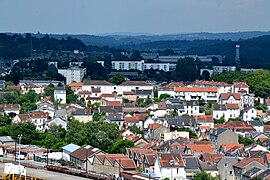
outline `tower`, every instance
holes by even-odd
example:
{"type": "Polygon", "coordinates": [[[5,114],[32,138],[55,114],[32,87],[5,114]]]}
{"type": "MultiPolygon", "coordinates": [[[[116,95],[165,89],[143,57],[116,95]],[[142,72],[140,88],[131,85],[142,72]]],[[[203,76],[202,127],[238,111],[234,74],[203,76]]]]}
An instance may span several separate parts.
{"type": "Polygon", "coordinates": [[[235,61],[236,65],[240,65],[240,45],[236,45],[236,52],[235,61]]]}

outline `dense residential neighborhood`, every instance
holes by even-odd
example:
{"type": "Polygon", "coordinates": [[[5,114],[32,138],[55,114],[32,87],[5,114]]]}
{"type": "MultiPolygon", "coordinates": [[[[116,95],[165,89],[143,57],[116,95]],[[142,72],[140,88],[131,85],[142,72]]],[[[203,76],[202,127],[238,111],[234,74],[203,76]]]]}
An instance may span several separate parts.
{"type": "MultiPolygon", "coordinates": [[[[203,53],[190,51],[210,42],[200,41],[191,41],[186,43],[198,43],[187,49],[157,49],[146,50],[93,46],[84,44],[81,40],[68,36],[59,39],[47,34],[0,34],[0,154],[1,158],[0,165],[5,165],[5,169],[13,165],[18,171],[21,179],[21,167],[41,169],[68,174],[72,178],[79,176],[92,179],[143,180],[147,179],[160,180],[183,180],[187,179],[204,180],[229,180],[270,179],[270,72],[267,67],[253,66],[252,61],[241,60],[240,51],[244,40],[235,41],[228,49],[233,48],[233,55],[226,57],[223,52],[203,53]]],[[[256,54],[252,58],[256,59],[260,53],[254,50],[250,54],[256,54]]],[[[3,177],[13,173],[5,170],[3,177]]],[[[218,43],[231,43],[224,40],[218,43]]],[[[211,44],[214,48],[219,45],[211,44]]]]}

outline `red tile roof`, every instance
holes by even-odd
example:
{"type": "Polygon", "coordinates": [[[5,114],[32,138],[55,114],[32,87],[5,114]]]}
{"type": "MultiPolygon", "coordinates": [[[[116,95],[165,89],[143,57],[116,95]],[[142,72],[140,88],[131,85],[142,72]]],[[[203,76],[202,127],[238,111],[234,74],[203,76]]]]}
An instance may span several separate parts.
{"type": "Polygon", "coordinates": [[[213,145],[205,144],[190,144],[186,146],[191,149],[193,153],[197,153],[201,152],[208,153],[212,153],[214,152],[214,148],[213,145]]]}
{"type": "Polygon", "coordinates": [[[101,93],[100,98],[112,97],[116,97],[116,94],[102,94],[101,93]]]}
{"type": "Polygon", "coordinates": [[[89,157],[99,153],[102,153],[100,152],[102,151],[97,148],[95,148],[89,145],[84,145],[86,146],[81,147],[70,154],[70,156],[80,160],[82,161],[86,159],[86,156],[89,157]]]}
{"type": "Polygon", "coordinates": [[[210,88],[206,87],[207,88],[202,87],[190,86],[187,86],[183,87],[175,87],[174,90],[176,92],[215,92],[215,93],[219,90],[215,87],[208,87],[210,88]]]}
{"type": "Polygon", "coordinates": [[[159,86],[158,89],[160,91],[167,91],[172,90],[173,91],[175,87],[184,87],[185,85],[181,82],[172,82],[167,85],[163,86],[159,86]]]}
{"type": "Polygon", "coordinates": [[[233,147],[234,149],[237,148],[241,148],[245,146],[242,144],[222,144],[221,147],[223,150],[225,152],[230,151],[233,147]]]}
{"type": "Polygon", "coordinates": [[[197,123],[213,122],[214,122],[212,115],[197,115],[199,116],[194,116],[195,119],[197,123]]]}
{"type": "Polygon", "coordinates": [[[133,122],[138,123],[138,122],[143,120],[149,115],[145,114],[133,114],[135,115],[131,116],[128,115],[124,117],[125,122],[128,123],[133,122]]]}
{"type": "Polygon", "coordinates": [[[240,94],[236,93],[221,93],[220,96],[221,99],[226,100],[227,100],[232,96],[235,98],[233,99],[240,100],[240,94]]]}
{"type": "Polygon", "coordinates": [[[249,87],[246,82],[235,82],[232,84],[236,87],[249,87]]]}
{"type": "Polygon", "coordinates": [[[125,91],[124,90],[123,95],[136,95],[136,93],[132,91],[125,91]]]}
{"type": "Polygon", "coordinates": [[[182,160],[182,155],[179,153],[175,153],[171,154],[167,153],[159,153],[158,152],[157,157],[160,163],[161,167],[182,167],[186,166],[184,164],[183,158],[182,160]]]}
{"type": "Polygon", "coordinates": [[[152,123],[154,124],[149,124],[149,129],[154,130],[155,130],[162,126],[163,125],[161,125],[157,123],[152,123]]]}
{"type": "Polygon", "coordinates": [[[232,86],[232,85],[225,82],[210,81],[198,80],[196,80],[194,84],[199,85],[215,86],[232,86]]]}
{"type": "Polygon", "coordinates": [[[199,158],[200,159],[204,161],[205,162],[218,163],[221,158],[225,156],[224,154],[219,154],[207,153],[203,153],[205,154],[201,154],[199,158]]]}
{"type": "Polygon", "coordinates": [[[124,170],[135,170],[136,167],[134,161],[132,159],[124,158],[125,159],[119,158],[121,159],[117,159],[116,158],[115,163],[118,162],[116,163],[120,164],[121,168],[124,170]]]}
{"type": "Polygon", "coordinates": [[[264,162],[263,158],[245,158],[241,160],[241,161],[234,165],[232,166],[242,169],[246,166],[252,162],[256,161],[260,163],[265,166],[264,163],[264,162]]]}
{"type": "Polygon", "coordinates": [[[225,105],[227,109],[239,109],[239,105],[237,104],[227,104],[225,105]]]}
{"type": "Polygon", "coordinates": [[[264,125],[264,132],[270,132],[270,125],[264,125]]]}
{"type": "Polygon", "coordinates": [[[121,102],[119,101],[108,101],[108,106],[121,106],[121,102]]]}

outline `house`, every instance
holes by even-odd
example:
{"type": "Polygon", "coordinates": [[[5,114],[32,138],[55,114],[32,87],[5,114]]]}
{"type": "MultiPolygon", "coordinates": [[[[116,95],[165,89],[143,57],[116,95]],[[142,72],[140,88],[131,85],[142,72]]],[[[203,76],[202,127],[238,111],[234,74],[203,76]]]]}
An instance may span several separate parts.
{"type": "Polygon", "coordinates": [[[105,121],[106,121],[110,123],[114,123],[118,125],[120,130],[123,126],[124,124],[124,118],[122,114],[110,114],[105,117],[105,121]]]}
{"type": "Polygon", "coordinates": [[[217,152],[221,145],[226,144],[238,144],[238,135],[234,132],[232,130],[221,128],[217,128],[219,129],[213,130],[213,131],[210,135],[210,141],[214,146],[215,152],[217,152]]]}
{"type": "Polygon", "coordinates": [[[218,96],[222,93],[230,93],[231,91],[231,89],[232,85],[225,82],[210,81],[200,80],[196,80],[194,83],[195,86],[204,87],[217,87],[218,89],[218,96]]]}
{"type": "Polygon", "coordinates": [[[238,93],[239,91],[243,91],[244,90],[248,95],[249,93],[249,87],[246,82],[234,82],[232,86],[232,92],[234,93],[238,93]]]}
{"type": "Polygon", "coordinates": [[[42,131],[45,125],[48,120],[48,113],[36,111],[32,111],[25,114],[18,114],[13,118],[12,123],[23,123],[30,122],[37,126],[37,130],[38,130],[42,131]]]}
{"type": "Polygon", "coordinates": [[[268,112],[270,109],[270,98],[266,98],[265,101],[265,103],[264,103],[267,108],[268,112]]]}
{"type": "Polygon", "coordinates": [[[60,126],[65,129],[67,129],[67,122],[59,117],[57,117],[48,122],[48,128],[52,125],[60,126]]]}
{"type": "Polygon", "coordinates": [[[241,99],[240,94],[238,93],[221,93],[219,97],[218,103],[221,104],[236,104],[240,105],[241,99]]]}
{"type": "Polygon", "coordinates": [[[170,130],[164,126],[157,123],[152,123],[154,124],[150,124],[149,126],[147,135],[148,139],[155,140],[161,140],[160,137],[161,139],[161,134],[165,132],[167,132],[170,130]]]}
{"type": "Polygon", "coordinates": [[[10,146],[14,146],[15,144],[15,140],[13,139],[9,136],[0,136],[0,147],[2,148],[3,147],[10,146]]]}
{"type": "Polygon", "coordinates": [[[83,101],[81,100],[86,101],[88,97],[89,99],[92,93],[88,91],[81,91],[77,92],[77,94],[78,100],[80,100],[83,101]]]}
{"type": "Polygon", "coordinates": [[[199,160],[200,169],[208,174],[209,174],[213,177],[217,177],[218,175],[217,163],[206,162],[200,161],[199,160]]]}
{"type": "Polygon", "coordinates": [[[184,150],[184,154],[191,154],[195,156],[196,157],[197,157],[204,153],[214,153],[214,147],[213,145],[209,143],[210,144],[190,144],[186,145],[184,150]]]}
{"type": "Polygon", "coordinates": [[[250,170],[250,169],[255,168],[264,169],[266,168],[263,161],[263,158],[245,158],[243,159],[239,162],[233,165],[235,177],[236,180],[240,180],[243,179],[243,174],[250,170]]]}
{"type": "Polygon", "coordinates": [[[189,179],[193,179],[194,175],[199,172],[201,171],[200,168],[200,166],[196,157],[190,156],[183,156],[183,159],[185,164],[186,178],[189,179]]]}
{"type": "Polygon", "coordinates": [[[50,118],[53,118],[55,114],[55,107],[53,103],[54,102],[52,102],[48,99],[46,98],[44,98],[42,99],[36,103],[37,107],[37,109],[35,110],[40,111],[47,113],[48,113],[50,118]]]}
{"type": "Polygon", "coordinates": [[[166,179],[164,178],[174,179],[178,180],[186,178],[185,164],[181,154],[179,153],[158,153],[155,158],[154,173],[161,179],[166,179]]]}
{"type": "Polygon", "coordinates": [[[72,144],[65,145],[67,146],[62,147],[63,158],[68,161],[70,161],[70,154],[80,148],[81,147],[77,145],[70,143],[72,144]]]}
{"type": "Polygon", "coordinates": [[[124,171],[134,171],[136,167],[134,161],[126,156],[122,154],[97,154],[94,156],[93,163],[93,171],[96,173],[101,174],[105,174],[111,176],[119,177],[119,174],[124,171]]]}
{"type": "Polygon", "coordinates": [[[123,91],[122,99],[123,98],[124,99],[128,99],[126,100],[131,101],[135,102],[137,98],[136,93],[132,91],[123,91]]]}
{"type": "Polygon", "coordinates": [[[68,155],[70,155],[70,161],[74,163],[76,167],[80,168],[86,171],[86,172],[93,171],[93,160],[95,155],[100,154],[104,154],[100,149],[92,147],[92,146],[89,145],[85,145],[77,149],[68,155]]]}
{"type": "Polygon", "coordinates": [[[174,89],[175,93],[175,97],[177,97],[181,99],[182,100],[187,100],[185,101],[193,100],[197,100],[202,99],[206,101],[217,101],[218,95],[217,97],[217,93],[218,89],[215,87],[210,88],[206,88],[193,86],[188,85],[190,86],[180,87],[175,87],[174,89]]]}
{"type": "Polygon", "coordinates": [[[222,154],[206,153],[201,154],[198,158],[199,160],[204,162],[211,163],[218,163],[223,156],[224,158],[224,155],[222,154]]]}
{"type": "MultiPolygon", "coordinates": [[[[151,93],[153,90],[153,85],[146,83],[148,82],[142,81],[126,81],[121,84],[117,86],[117,94],[118,94],[122,95],[124,91],[130,91],[134,90],[136,94],[136,91],[141,90],[151,90],[151,93]]],[[[150,94],[149,93],[150,98],[152,93],[150,94]]]]}
{"type": "Polygon", "coordinates": [[[258,132],[259,132],[263,133],[264,131],[264,126],[263,122],[262,122],[258,120],[253,120],[255,121],[248,121],[248,125],[249,123],[252,127],[253,128],[258,132]]]}
{"type": "Polygon", "coordinates": [[[160,140],[163,141],[167,141],[173,139],[178,139],[180,137],[189,139],[189,132],[183,131],[175,131],[171,132],[166,132],[160,133],[160,140]]]}
{"type": "Polygon", "coordinates": [[[231,121],[227,122],[223,123],[225,124],[221,124],[217,125],[217,124],[214,125],[219,127],[217,128],[222,128],[229,129],[235,132],[242,134],[242,135],[249,134],[253,133],[255,131],[251,125],[246,122],[242,121],[231,121]]]}
{"type": "Polygon", "coordinates": [[[30,82],[31,83],[22,84],[21,87],[21,93],[23,94],[27,94],[29,91],[33,91],[38,94],[42,94],[44,90],[44,87],[36,85],[30,82]]]}
{"type": "Polygon", "coordinates": [[[167,94],[173,97],[175,96],[174,88],[177,87],[184,87],[185,85],[181,82],[172,82],[166,85],[162,85],[157,88],[158,92],[158,96],[159,98],[161,94],[167,94]]]}
{"type": "Polygon", "coordinates": [[[196,124],[199,125],[208,126],[212,128],[214,128],[214,121],[212,115],[197,115],[199,116],[194,116],[196,124]]]}
{"type": "Polygon", "coordinates": [[[93,92],[91,93],[94,95],[98,93],[98,92],[102,94],[107,94],[105,93],[111,94],[115,92],[116,92],[116,86],[111,83],[108,82],[104,80],[92,80],[86,79],[83,81],[82,90],[83,91],[93,92]]]}
{"type": "Polygon", "coordinates": [[[221,104],[215,103],[212,105],[213,117],[216,119],[224,118],[225,121],[227,121],[231,118],[236,118],[240,116],[240,112],[239,105],[237,104],[221,104]]]}
{"type": "Polygon", "coordinates": [[[257,116],[257,109],[255,107],[249,106],[247,107],[242,110],[241,111],[241,116],[243,121],[249,121],[254,120],[257,116]]]}
{"type": "Polygon", "coordinates": [[[155,103],[150,105],[145,109],[149,111],[150,111],[150,115],[154,115],[155,118],[160,117],[165,117],[167,113],[167,109],[166,104],[165,102],[158,102],[160,103],[155,103]]]}
{"type": "Polygon", "coordinates": [[[137,89],[139,90],[134,89],[136,90],[131,90],[136,94],[136,98],[139,99],[143,99],[154,98],[153,90],[143,90],[137,89]]]}
{"type": "Polygon", "coordinates": [[[223,180],[227,179],[228,180],[235,180],[235,177],[233,165],[237,164],[239,161],[240,160],[236,157],[234,157],[224,156],[224,158],[223,156],[217,164],[217,166],[219,173],[220,179],[223,180]]]}
{"type": "Polygon", "coordinates": [[[261,173],[256,176],[255,176],[254,180],[255,178],[263,180],[268,180],[270,177],[270,169],[267,169],[265,170],[261,173]]]}
{"type": "Polygon", "coordinates": [[[75,110],[73,113],[72,111],[72,116],[77,120],[82,123],[86,123],[92,121],[92,117],[91,110],[89,109],[79,109],[75,110]]]}
{"type": "Polygon", "coordinates": [[[20,104],[0,104],[0,111],[6,114],[12,116],[10,117],[17,115],[15,114],[19,114],[20,108],[21,110],[20,104]]]}
{"type": "Polygon", "coordinates": [[[258,167],[254,167],[244,173],[243,175],[242,173],[242,179],[244,180],[248,180],[252,179],[257,176],[257,175],[262,173],[265,169],[257,168],[258,167]]]}
{"type": "Polygon", "coordinates": [[[82,90],[82,82],[71,82],[68,86],[70,87],[72,91],[78,92],[82,90]]]}
{"type": "Polygon", "coordinates": [[[66,102],[66,89],[63,87],[56,87],[54,90],[54,97],[55,101],[56,101],[61,104],[65,104],[66,102]]]}
{"type": "Polygon", "coordinates": [[[144,114],[139,114],[137,113],[132,116],[129,114],[124,117],[125,124],[129,127],[132,126],[136,126],[143,130],[144,128],[144,123],[145,121],[148,117],[148,115],[143,113],[144,114]]]}

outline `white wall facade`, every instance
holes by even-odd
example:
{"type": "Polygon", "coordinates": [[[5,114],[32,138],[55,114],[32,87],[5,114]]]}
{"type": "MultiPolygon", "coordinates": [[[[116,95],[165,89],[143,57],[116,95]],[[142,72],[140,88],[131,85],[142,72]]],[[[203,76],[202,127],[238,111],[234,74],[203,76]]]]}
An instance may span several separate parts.
{"type": "Polygon", "coordinates": [[[257,110],[255,108],[251,108],[243,112],[242,113],[242,117],[243,121],[247,121],[254,120],[257,116],[257,110]]]}

